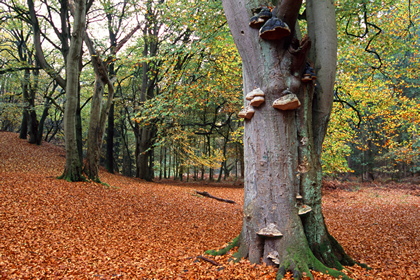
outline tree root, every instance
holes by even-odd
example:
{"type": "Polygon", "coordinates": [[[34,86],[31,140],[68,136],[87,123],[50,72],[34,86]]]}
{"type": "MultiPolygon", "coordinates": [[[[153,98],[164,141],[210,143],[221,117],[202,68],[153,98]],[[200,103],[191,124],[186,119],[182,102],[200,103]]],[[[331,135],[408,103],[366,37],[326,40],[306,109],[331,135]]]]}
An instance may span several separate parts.
{"type": "Polygon", "coordinates": [[[353,266],[356,264],[366,269],[370,269],[370,267],[366,264],[361,263],[357,262],[346,253],[344,249],[334,237],[327,232],[328,241],[323,244],[316,246],[312,246],[311,250],[316,258],[327,267],[331,267],[340,271],[344,269],[344,266],[353,266]]]}
{"type": "Polygon", "coordinates": [[[293,279],[302,279],[303,277],[313,279],[313,276],[310,270],[318,271],[336,278],[347,280],[353,280],[343,272],[330,268],[329,268],[322,263],[315,257],[311,251],[306,254],[302,252],[295,253],[293,256],[290,256],[291,259],[285,260],[280,264],[278,273],[276,278],[279,280],[283,279],[288,270],[293,273],[293,279]]]}
{"type": "Polygon", "coordinates": [[[68,182],[85,182],[88,180],[82,175],[83,176],[78,176],[70,174],[63,173],[63,174],[57,177],[57,179],[62,180],[64,180],[68,182]]]}
{"type": "Polygon", "coordinates": [[[227,246],[219,250],[209,250],[205,251],[206,254],[214,256],[223,255],[224,255],[228,252],[233,248],[239,246],[240,236],[238,236],[235,238],[230,242],[229,242],[227,246]]]}

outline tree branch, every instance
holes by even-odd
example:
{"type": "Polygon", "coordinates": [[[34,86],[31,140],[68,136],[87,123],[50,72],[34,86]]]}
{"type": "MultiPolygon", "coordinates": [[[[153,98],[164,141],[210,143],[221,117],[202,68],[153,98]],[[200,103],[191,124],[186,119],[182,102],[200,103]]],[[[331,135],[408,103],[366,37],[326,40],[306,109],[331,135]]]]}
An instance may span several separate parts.
{"type": "Polygon", "coordinates": [[[217,197],[214,196],[205,191],[199,192],[201,191],[196,191],[196,193],[201,195],[207,197],[218,200],[218,201],[234,204],[236,204],[236,202],[232,200],[225,199],[217,197]]]}

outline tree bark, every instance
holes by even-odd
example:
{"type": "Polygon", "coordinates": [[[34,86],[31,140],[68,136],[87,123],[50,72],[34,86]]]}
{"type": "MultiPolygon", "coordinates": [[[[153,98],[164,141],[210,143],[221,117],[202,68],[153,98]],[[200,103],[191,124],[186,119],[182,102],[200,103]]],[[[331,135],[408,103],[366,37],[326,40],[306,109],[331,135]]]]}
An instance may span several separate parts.
{"type": "MultiPolygon", "coordinates": [[[[328,269],[316,258],[311,250],[314,240],[306,238],[313,232],[305,232],[303,224],[297,211],[301,201],[296,198],[303,192],[303,187],[314,187],[313,182],[320,183],[321,173],[319,159],[320,151],[331,107],[326,106],[333,100],[326,101],[330,96],[321,96],[314,102],[316,114],[312,115],[313,82],[304,85],[301,80],[306,64],[308,51],[311,45],[309,38],[305,37],[299,42],[294,35],[295,24],[302,1],[284,0],[273,10],[273,14],[288,24],[292,34],[280,40],[271,41],[263,40],[259,37],[259,30],[249,27],[249,20],[253,15],[252,9],[259,8],[265,4],[261,1],[223,0],[223,4],[229,25],[243,62],[244,95],[259,87],[265,94],[265,103],[256,109],[253,118],[245,121],[244,149],[245,165],[245,182],[244,216],[238,252],[238,257],[247,257],[252,262],[257,263],[261,260],[269,264],[279,263],[280,268],[279,273],[283,274],[288,270],[292,270],[295,278],[300,278],[304,273],[311,276],[309,268],[322,271],[338,276],[338,272],[328,269]],[[297,110],[280,111],[272,107],[273,102],[280,97],[285,89],[297,95],[303,105],[297,110]],[[282,233],[282,237],[265,237],[257,232],[273,226],[282,233]],[[318,128],[318,123],[312,122],[312,118],[323,121],[318,128]]],[[[317,185],[311,201],[317,212],[316,218],[322,217],[320,194],[320,185],[317,185]]],[[[326,230],[324,220],[313,219],[314,227],[321,226],[326,230]]],[[[328,53],[324,59],[332,59],[334,64],[334,57],[328,57],[328,53]]],[[[328,236],[325,230],[322,236],[328,236]]],[[[332,255],[331,259],[338,262],[332,255]]],[[[309,200],[305,197],[304,203],[309,200]]]]}
{"type": "Polygon", "coordinates": [[[347,255],[339,244],[329,233],[321,210],[322,188],[322,172],[320,159],[322,150],[322,144],[325,136],[332,107],[333,100],[337,55],[337,36],[334,1],[328,0],[316,1],[310,0],[307,3],[307,10],[308,32],[313,44],[310,57],[313,62],[317,79],[315,90],[309,86],[305,88],[306,93],[304,103],[299,111],[300,127],[300,174],[303,202],[312,208],[311,212],[306,215],[303,221],[306,235],[312,251],[318,259],[326,265],[341,270],[343,265],[354,265],[354,261],[347,255]]]}
{"type": "Polygon", "coordinates": [[[106,133],[106,159],[105,166],[108,172],[111,173],[115,173],[116,168],[115,167],[114,162],[115,164],[114,151],[114,146],[115,124],[115,107],[114,103],[112,103],[108,116],[107,128],[106,133]]]}
{"type": "Polygon", "coordinates": [[[82,175],[82,164],[79,153],[77,143],[77,135],[76,128],[77,122],[76,117],[78,108],[80,67],[80,61],[82,45],[86,22],[86,1],[81,0],[74,1],[75,8],[73,28],[71,39],[70,47],[67,59],[66,72],[66,103],[64,117],[65,146],[66,150],[66,160],[65,169],[61,177],[69,181],[80,181],[84,179],[82,175]]]}
{"type": "Polygon", "coordinates": [[[151,164],[153,157],[153,153],[152,146],[155,133],[153,128],[144,127],[140,127],[136,124],[136,145],[136,177],[149,181],[152,181],[154,177],[153,171],[153,167],[151,164]]]}

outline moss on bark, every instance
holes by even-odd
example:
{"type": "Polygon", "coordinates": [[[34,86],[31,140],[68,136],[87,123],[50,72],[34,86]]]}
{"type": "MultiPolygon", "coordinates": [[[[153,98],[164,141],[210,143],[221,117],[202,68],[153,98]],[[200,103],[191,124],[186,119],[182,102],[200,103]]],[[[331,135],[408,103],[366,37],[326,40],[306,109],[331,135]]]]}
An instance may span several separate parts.
{"type": "Polygon", "coordinates": [[[289,254],[288,258],[284,260],[279,266],[279,270],[276,279],[282,279],[285,275],[287,271],[292,271],[294,279],[302,279],[302,277],[309,277],[313,280],[313,276],[311,270],[317,271],[326,274],[330,275],[336,278],[347,280],[353,280],[344,273],[340,271],[327,267],[316,258],[310,249],[306,250],[297,250],[289,254]]]}

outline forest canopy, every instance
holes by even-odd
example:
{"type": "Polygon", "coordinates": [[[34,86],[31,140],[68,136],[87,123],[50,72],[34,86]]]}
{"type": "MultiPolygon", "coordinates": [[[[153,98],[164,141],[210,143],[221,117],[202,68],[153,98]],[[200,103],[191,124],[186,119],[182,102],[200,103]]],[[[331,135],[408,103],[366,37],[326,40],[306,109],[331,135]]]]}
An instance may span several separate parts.
{"type": "MultiPolygon", "coordinates": [[[[84,44],[82,53],[77,115],[78,147],[81,158],[86,152],[98,74],[92,58],[98,57],[109,78],[108,87],[106,83],[99,103],[105,104],[112,89],[104,134],[100,152],[101,163],[110,171],[146,179],[175,177],[222,179],[243,178],[243,121],[237,115],[242,105],[242,65],[227,24],[220,1],[146,1],[137,2],[87,1],[87,32],[91,45],[84,44]]],[[[381,177],[395,179],[416,175],[420,173],[419,100],[419,36],[420,6],[416,1],[336,1],[336,15],[338,27],[338,64],[333,109],[322,155],[323,173],[333,177],[354,175],[369,179],[381,177]]],[[[33,7],[24,1],[8,1],[0,0],[0,64],[0,129],[17,132],[32,143],[50,142],[64,143],[63,121],[66,95],[63,85],[72,29],[72,7],[52,1],[28,1],[33,7]]],[[[303,8],[300,22],[306,21],[303,8]]]]}

